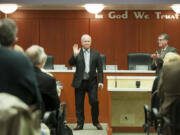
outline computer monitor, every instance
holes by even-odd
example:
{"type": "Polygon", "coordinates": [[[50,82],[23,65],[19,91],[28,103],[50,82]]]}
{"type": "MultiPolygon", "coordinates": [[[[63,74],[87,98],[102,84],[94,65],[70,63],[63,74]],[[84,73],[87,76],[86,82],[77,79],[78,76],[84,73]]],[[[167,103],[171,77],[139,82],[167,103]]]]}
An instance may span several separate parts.
{"type": "Polygon", "coordinates": [[[131,53],[129,54],[128,55],[128,69],[131,70],[151,70],[151,66],[152,62],[151,54],[147,53],[131,53]]]}
{"type": "Polygon", "coordinates": [[[52,55],[47,55],[47,59],[45,64],[43,68],[46,69],[54,69],[54,59],[52,55]]]}
{"type": "Polygon", "coordinates": [[[102,62],[104,71],[105,69],[106,71],[106,56],[104,54],[100,54],[100,55],[102,62]]]}

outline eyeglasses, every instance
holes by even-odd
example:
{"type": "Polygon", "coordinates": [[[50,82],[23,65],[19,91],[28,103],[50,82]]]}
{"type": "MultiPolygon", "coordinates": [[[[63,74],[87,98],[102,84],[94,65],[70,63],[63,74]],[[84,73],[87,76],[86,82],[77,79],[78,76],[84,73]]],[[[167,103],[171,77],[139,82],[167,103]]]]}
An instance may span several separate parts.
{"type": "Polygon", "coordinates": [[[158,39],[158,41],[162,41],[166,39],[158,39]]]}

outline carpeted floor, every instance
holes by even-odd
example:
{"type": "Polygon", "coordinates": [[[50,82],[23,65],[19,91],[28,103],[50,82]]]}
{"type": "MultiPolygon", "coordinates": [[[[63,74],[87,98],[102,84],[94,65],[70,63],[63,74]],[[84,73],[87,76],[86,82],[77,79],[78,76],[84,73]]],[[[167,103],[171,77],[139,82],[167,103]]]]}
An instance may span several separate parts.
{"type": "MultiPolygon", "coordinates": [[[[73,135],[107,135],[107,124],[103,123],[100,124],[103,126],[103,130],[97,130],[96,127],[95,127],[91,124],[85,124],[83,130],[79,130],[77,131],[73,130],[73,135]]],[[[68,124],[71,129],[73,129],[76,125],[77,124],[68,124]]]]}
{"type": "MultiPolygon", "coordinates": [[[[107,135],[107,124],[105,123],[101,123],[102,127],[103,125],[103,130],[97,130],[96,127],[95,127],[91,124],[85,124],[83,130],[79,130],[77,131],[71,130],[73,131],[73,135],[107,135]]],[[[111,135],[147,135],[146,133],[114,133],[111,135]]],[[[76,125],[77,124],[68,124],[71,129],[73,129],[76,125]]],[[[157,135],[157,133],[150,133],[149,135],[157,135]]]]}

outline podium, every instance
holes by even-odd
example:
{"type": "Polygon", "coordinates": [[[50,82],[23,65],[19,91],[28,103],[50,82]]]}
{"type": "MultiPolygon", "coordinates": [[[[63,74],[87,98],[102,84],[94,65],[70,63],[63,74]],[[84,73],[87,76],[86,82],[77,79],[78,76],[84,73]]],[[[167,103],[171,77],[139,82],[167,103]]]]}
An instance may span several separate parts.
{"type": "Polygon", "coordinates": [[[113,132],[143,132],[143,130],[142,126],[144,123],[144,111],[143,107],[145,103],[146,104],[150,105],[151,97],[151,91],[153,83],[153,82],[155,78],[154,76],[107,76],[107,89],[109,93],[108,99],[109,101],[109,106],[108,104],[109,110],[108,133],[109,135],[113,132]]]}

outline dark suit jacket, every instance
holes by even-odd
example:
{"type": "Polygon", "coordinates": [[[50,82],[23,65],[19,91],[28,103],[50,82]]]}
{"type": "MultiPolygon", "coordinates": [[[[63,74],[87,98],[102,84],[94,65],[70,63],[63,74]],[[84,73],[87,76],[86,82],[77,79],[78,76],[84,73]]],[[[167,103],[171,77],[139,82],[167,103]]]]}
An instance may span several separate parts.
{"type": "Polygon", "coordinates": [[[162,99],[162,104],[160,108],[160,112],[161,114],[165,114],[169,111],[170,107],[175,100],[180,97],[180,61],[178,62],[174,62],[164,65],[162,71],[160,78],[160,80],[158,88],[158,93],[160,97],[161,101],[162,99]]]}
{"type": "MultiPolygon", "coordinates": [[[[79,55],[75,57],[74,56],[73,54],[69,61],[69,65],[72,66],[76,66],[76,71],[74,75],[74,79],[73,80],[72,85],[74,88],[78,88],[80,86],[83,79],[83,75],[85,71],[85,65],[83,49],[81,49],[79,55]]],[[[103,72],[102,61],[99,53],[96,51],[92,49],[90,49],[90,63],[89,80],[96,79],[97,79],[97,73],[98,71],[98,83],[103,83],[103,72]],[[97,72],[96,71],[97,69],[97,72]]]]}
{"type": "Polygon", "coordinates": [[[40,93],[38,88],[37,86],[37,82],[33,68],[32,64],[26,56],[18,52],[16,52],[2,46],[0,46],[0,92],[3,92],[11,94],[18,97],[19,98],[27,104],[29,105],[36,104],[40,105],[41,99],[40,93]]]}
{"type": "MultiPolygon", "coordinates": [[[[151,67],[152,70],[156,70],[156,71],[157,76],[160,72],[163,64],[163,60],[165,56],[168,52],[171,52],[178,53],[178,50],[176,48],[169,46],[168,46],[165,51],[164,51],[162,56],[160,57],[161,58],[156,61],[153,61],[151,67]]],[[[161,55],[161,50],[156,51],[159,52],[157,53],[161,55]]]]}
{"type": "Polygon", "coordinates": [[[36,75],[38,83],[38,85],[43,101],[43,112],[46,111],[55,110],[59,108],[59,104],[60,104],[59,98],[56,90],[56,80],[55,78],[51,76],[46,73],[42,72],[39,68],[35,67],[34,68],[36,75]]]}

